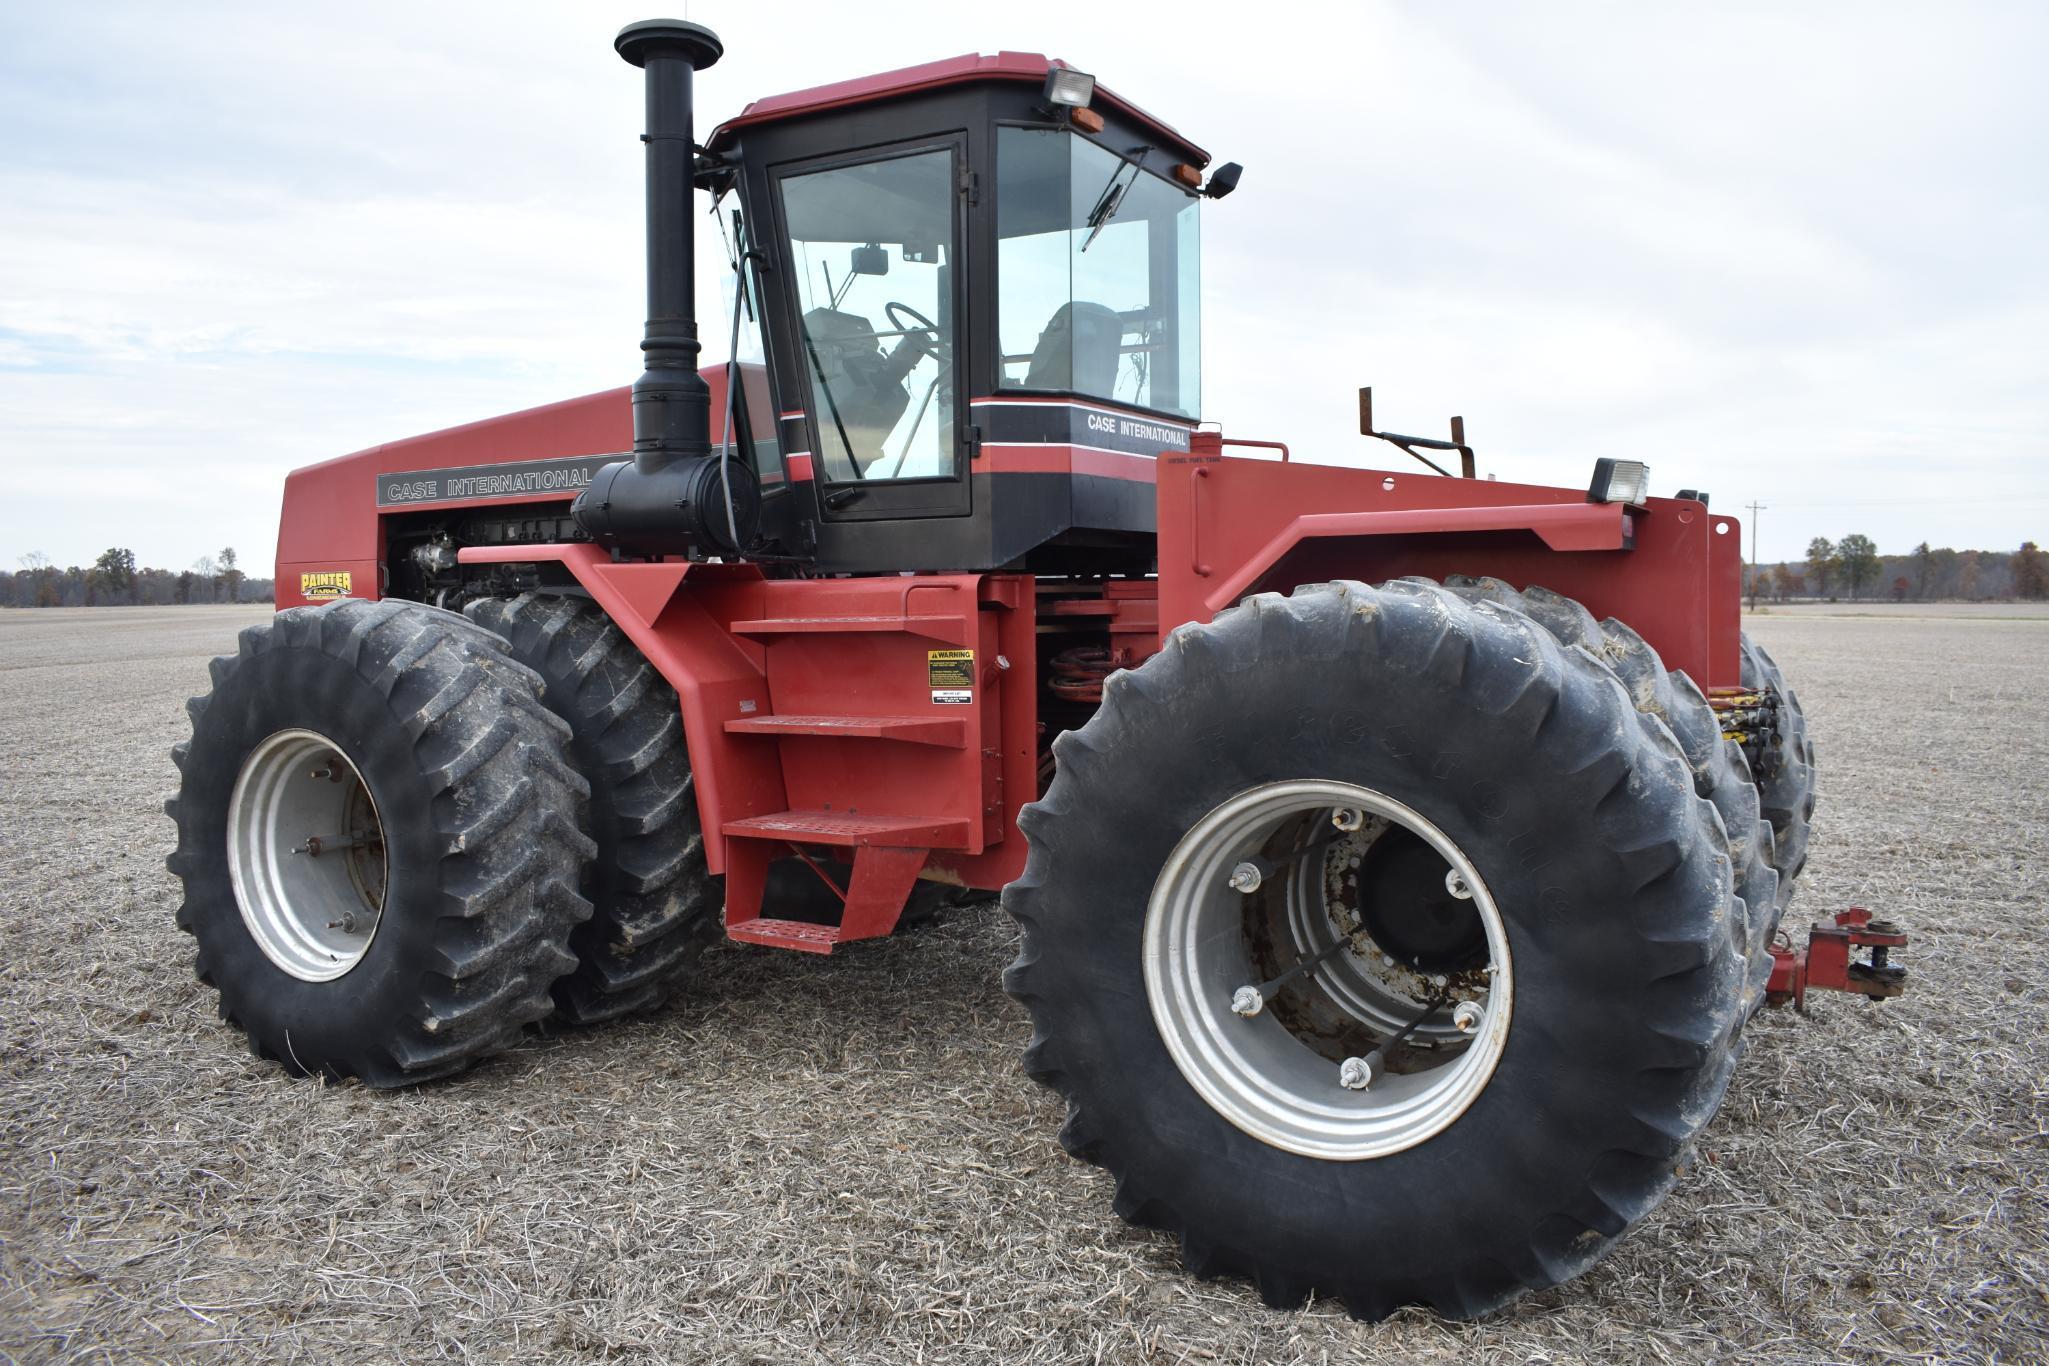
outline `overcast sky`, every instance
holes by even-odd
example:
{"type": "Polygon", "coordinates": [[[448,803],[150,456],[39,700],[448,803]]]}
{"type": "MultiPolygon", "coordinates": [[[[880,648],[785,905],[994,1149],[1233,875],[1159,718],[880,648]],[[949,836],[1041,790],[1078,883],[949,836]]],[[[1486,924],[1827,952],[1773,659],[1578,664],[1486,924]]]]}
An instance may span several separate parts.
{"type": "MultiPolygon", "coordinates": [[[[1703,486],[1723,511],[1761,500],[1763,557],[1798,556],[1811,536],[1867,532],[1890,554],[1919,542],[2003,549],[2049,535],[2049,5],[1350,4],[1327,6],[669,3],[724,37],[728,56],[699,80],[700,134],[753,97],[975,50],[1034,49],[1065,57],[1247,171],[1238,195],[1205,208],[1205,413],[1234,434],[1288,439],[1300,459],[1399,466],[1401,453],[1355,435],[1355,387],[1373,383],[1383,426],[1430,435],[1462,412],[1485,469],[1507,479],[1583,484],[1596,455],[1649,460],[1656,493],[1703,486]]],[[[642,283],[639,77],[610,51],[611,34],[650,4],[56,4],[0,0],[0,565],[31,549],[74,564],[116,544],[172,569],[233,543],[251,569],[272,561],[282,475],[294,466],[442,426],[628,382],[637,374],[642,283]]],[[[704,317],[719,314],[713,240],[701,280],[704,317]]]]}

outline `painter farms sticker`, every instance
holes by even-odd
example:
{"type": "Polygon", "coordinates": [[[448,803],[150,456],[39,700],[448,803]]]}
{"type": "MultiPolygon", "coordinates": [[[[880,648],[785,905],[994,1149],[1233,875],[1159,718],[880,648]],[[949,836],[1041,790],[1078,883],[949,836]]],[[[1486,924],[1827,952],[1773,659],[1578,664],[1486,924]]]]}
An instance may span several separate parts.
{"type": "Polygon", "coordinates": [[[323,601],[349,596],[351,592],[352,581],[350,571],[320,571],[301,573],[300,578],[300,595],[310,601],[323,601]]]}

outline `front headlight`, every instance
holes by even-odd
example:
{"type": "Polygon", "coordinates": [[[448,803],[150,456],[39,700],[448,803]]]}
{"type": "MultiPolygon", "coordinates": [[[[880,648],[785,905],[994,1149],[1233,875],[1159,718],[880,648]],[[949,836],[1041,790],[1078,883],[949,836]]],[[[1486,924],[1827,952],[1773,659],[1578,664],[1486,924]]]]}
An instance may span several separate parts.
{"type": "Polygon", "coordinates": [[[1597,462],[1588,495],[1591,502],[1643,505],[1648,496],[1649,468],[1645,462],[1600,458],[1597,462]]]}

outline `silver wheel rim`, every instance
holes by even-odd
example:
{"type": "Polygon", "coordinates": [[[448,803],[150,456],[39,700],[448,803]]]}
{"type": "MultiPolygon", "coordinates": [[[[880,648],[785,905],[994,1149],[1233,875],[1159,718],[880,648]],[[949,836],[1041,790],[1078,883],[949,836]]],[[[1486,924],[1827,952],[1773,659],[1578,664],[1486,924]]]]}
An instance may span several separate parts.
{"type": "Polygon", "coordinates": [[[319,982],[342,977],[363,960],[381,920],[387,876],[387,857],[375,801],[354,764],[333,741],[311,730],[289,729],[267,736],[245,759],[230,799],[227,830],[230,877],[242,918],[256,944],[274,965],[297,979],[319,982]]]}
{"type": "Polygon", "coordinates": [[[1383,1156],[1420,1144],[1453,1124],[1485,1088],[1506,1046],[1514,983],[1506,928],[1478,869],[1438,827],[1409,807],[1373,789],[1329,780],[1300,780],[1250,788],[1216,807],[1183,836],[1158,876],[1148,908],[1142,950],[1146,988],[1155,1024],[1184,1077],[1213,1109],[1239,1129],[1272,1146],[1320,1159],[1357,1160],[1383,1156]],[[1420,838],[1443,861],[1484,929],[1485,965],[1445,974],[1416,973],[1385,954],[1364,927],[1363,896],[1353,918],[1327,894],[1360,849],[1398,829],[1420,838]],[[1287,970],[1328,950],[1328,954],[1281,992],[1299,994],[1316,1011],[1341,1012],[1351,1046],[1376,1036],[1384,1046],[1420,1017],[1414,1032],[1393,1047],[1364,1089],[1355,1089],[1362,1058],[1332,1058],[1333,1040],[1291,1028],[1281,997],[1248,1017],[1233,1008],[1241,990],[1276,969],[1287,970]],[[1309,848],[1313,841],[1292,832],[1314,828],[1322,839],[1345,813],[1358,813],[1360,828],[1273,871],[1264,887],[1248,894],[1231,880],[1247,860],[1271,857],[1277,838],[1309,848]],[[1456,1020],[1462,1006],[1469,1024],[1477,1006],[1478,1027],[1468,1032],[1456,1020]],[[1448,992],[1456,998],[1425,1014],[1432,1001],[1448,992]]]}

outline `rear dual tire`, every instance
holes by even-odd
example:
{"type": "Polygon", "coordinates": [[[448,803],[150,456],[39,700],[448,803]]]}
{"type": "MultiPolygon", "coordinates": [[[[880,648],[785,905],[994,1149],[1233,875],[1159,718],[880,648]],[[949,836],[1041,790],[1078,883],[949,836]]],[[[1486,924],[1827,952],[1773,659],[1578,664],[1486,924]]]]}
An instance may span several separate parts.
{"type": "Polygon", "coordinates": [[[1816,799],[1817,756],[1800,701],[1769,652],[1745,635],[1742,640],[1742,685],[1749,690],[1762,692],[1772,699],[1774,718],[1772,733],[1764,737],[1758,788],[1763,814],[1775,833],[1772,861],[1778,873],[1777,901],[1771,924],[1776,928],[1805,866],[1816,799]]]}
{"type": "MultiPolygon", "coordinates": [[[[1020,819],[1032,845],[1026,872],[1003,896],[1023,938],[1005,985],[1034,1018],[1026,1069],[1068,1099],[1063,1145],[1114,1173],[1119,1215],[1176,1232],[1192,1271],[1249,1275],[1270,1304],[1288,1307],[1325,1292],[1370,1319],[1412,1302],[1468,1317],[1583,1271],[1661,1200],[1688,1145],[1719,1106],[1767,953],[1734,889],[1728,832],[1669,727],[1639,711],[1615,672],[1489,589],[1402,581],[1376,588],[1346,582],[1257,597],[1208,624],[1179,628],[1159,655],[1110,681],[1096,717],[1056,741],[1057,777],[1020,819]],[[1186,1060],[1237,1026],[1212,973],[1195,996],[1205,1018],[1178,1022],[1146,984],[1177,971],[1157,950],[1164,869],[1187,862],[1184,840],[1247,795],[1298,782],[1369,792],[1413,811],[1472,864],[1500,918],[1514,980],[1500,1057],[1477,1092],[1453,1098],[1448,1122],[1398,1135],[1399,1146],[1322,1156],[1213,1099],[1217,1085],[1186,1060]]],[[[1353,1104],[1320,1040],[1300,1041],[1287,1084],[1272,1088],[1277,1112],[1300,1100],[1310,1113],[1353,1104]],[[1300,1091],[1323,1066],[1329,1095],[1300,1091]]],[[[1189,946],[1229,934],[1215,922],[1189,946]]]]}
{"type": "Polygon", "coordinates": [[[1655,650],[1627,625],[1613,618],[1598,622],[1581,603],[1538,585],[1520,591],[1495,578],[1448,576],[1444,586],[1472,604],[1488,603],[1529,616],[1567,649],[1586,652],[1621,681],[1646,731],[1667,733],[1677,743],[1693,776],[1695,792],[1713,806],[1723,825],[1732,871],[1732,891],[1743,906],[1746,937],[1742,950],[1751,958],[1750,1009],[1761,1006],[1772,963],[1764,950],[1776,925],[1783,895],[1774,830],[1763,814],[1760,792],[1742,746],[1725,734],[1723,723],[1699,685],[1685,673],[1667,670],[1655,650]]]}

